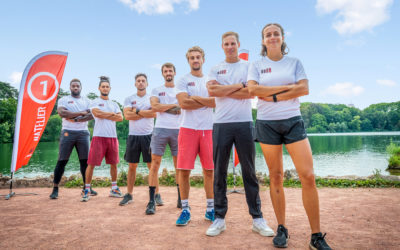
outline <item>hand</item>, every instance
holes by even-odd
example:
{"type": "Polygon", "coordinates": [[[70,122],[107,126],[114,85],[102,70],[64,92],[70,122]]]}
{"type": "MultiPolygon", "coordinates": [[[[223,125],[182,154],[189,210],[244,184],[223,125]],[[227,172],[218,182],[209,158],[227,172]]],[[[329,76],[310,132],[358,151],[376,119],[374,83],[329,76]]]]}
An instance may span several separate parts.
{"type": "Polygon", "coordinates": [[[74,123],[76,121],[73,119],[64,118],[68,121],[74,123]]]}
{"type": "Polygon", "coordinates": [[[273,102],[273,98],[270,96],[266,97],[258,97],[259,100],[261,100],[269,102],[273,102]]]}
{"type": "Polygon", "coordinates": [[[219,85],[221,84],[217,81],[215,80],[211,80],[207,82],[207,85],[219,85]]]}

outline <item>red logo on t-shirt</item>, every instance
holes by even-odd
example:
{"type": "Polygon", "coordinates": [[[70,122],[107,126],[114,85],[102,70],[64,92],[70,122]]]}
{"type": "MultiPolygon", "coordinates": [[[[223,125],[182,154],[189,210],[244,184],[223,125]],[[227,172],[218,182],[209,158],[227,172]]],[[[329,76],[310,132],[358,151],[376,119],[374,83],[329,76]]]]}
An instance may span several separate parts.
{"type": "Polygon", "coordinates": [[[227,72],[227,70],[225,69],[223,70],[221,70],[217,72],[218,76],[220,74],[226,74],[227,72]]]}
{"type": "Polygon", "coordinates": [[[68,101],[68,104],[73,104],[75,102],[73,101],[68,101]]]}
{"type": "Polygon", "coordinates": [[[165,96],[167,94],[165,92],[161,92],[157,95],[161,96],[165,96]]]}
{"type": "Polygon", "coordinates": [[[132,103],[130,104],[135,105],[136,103],[136,101],[132,101],[132,103]]]}
{"type": "Polygon", "coordinates": [[[195,86],[195,82],[190,82],[186,85],[191,86],[195,86]]]}
{"type": "Polygon", "coordinates": [[[267,69],[262,69],[261,72],[261,74],[267,73],[271,73],[271,68],[265,68],[267,69]]]}
{"type": "Polygon", "coordinates": [[[104,107],[104,104],[100,103],[102,104],[99,104],[100,107],[104,107]]]}

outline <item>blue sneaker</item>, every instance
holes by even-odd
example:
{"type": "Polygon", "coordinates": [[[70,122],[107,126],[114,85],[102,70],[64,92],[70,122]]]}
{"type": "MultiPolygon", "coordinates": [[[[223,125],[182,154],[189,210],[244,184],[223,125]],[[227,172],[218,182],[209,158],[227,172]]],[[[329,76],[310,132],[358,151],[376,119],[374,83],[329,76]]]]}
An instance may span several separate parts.
{"type": "Polygon", "coordinates": [[[191,215],[189,211],[189,210],[184,209],[177,220],[176,223],[177,226],[186,226],[191,219],[191,215]]]}
{"type": "Polygon", "coordinates": [[[206,211],[205,215],[205,219],[209,221],[213,222],[215,218],[215,213],[213,208],[211,211],[206,211]]]}

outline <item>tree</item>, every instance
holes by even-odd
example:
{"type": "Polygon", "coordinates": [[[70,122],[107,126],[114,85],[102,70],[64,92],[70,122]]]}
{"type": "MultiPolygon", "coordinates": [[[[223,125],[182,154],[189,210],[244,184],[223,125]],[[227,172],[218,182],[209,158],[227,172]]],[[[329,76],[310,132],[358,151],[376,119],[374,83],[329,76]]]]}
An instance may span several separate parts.
{"type": "Polygon", "coordinates": [[[10,98],[17,99],[18,97],[18,90],[10,85],[9,83],[4,82],[0,81],[0,100],[2,99],[6,99],[10,98]]]}
{"type": "Polygon", "coordinates": [[[99,97],[98,95],[92,92],[91,91],[88,95],[87,93],[87,98],[91,100],[93,100],[99,97]]]}

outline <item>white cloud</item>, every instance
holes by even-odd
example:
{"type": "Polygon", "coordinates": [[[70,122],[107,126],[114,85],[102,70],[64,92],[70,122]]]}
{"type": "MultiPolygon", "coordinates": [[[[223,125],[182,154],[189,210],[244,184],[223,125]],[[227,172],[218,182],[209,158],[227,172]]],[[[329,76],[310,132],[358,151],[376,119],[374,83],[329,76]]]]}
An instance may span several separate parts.
{"type": "Polygon", "coordinates": [[[161,70],[162,65],[160,63],[156,63],[150,66],[150,67],[154,69],[161,70]]]}
{"type": "Polygon", "coordinates": [[[391,80],[385,80],[381,79],[383,80],[377,80],[377,84],[385,86],[393,87],[397,85],[397,83],[395,81],[391,80]]]}
{"type": "Polygon", "coordinates": [[[24,73],[15,71],[9,76],[9,79],[12,84],[19,85],[21,81],[22,77],[22,74],[24,73]]]}
{"type": "Polygon", "coordinates": [[[341,35],[358,33],[366,30],[371,31],[375,27],[389,20],[390,17],[389,10],[394,0],[317,0],[316,9],[319,14],[327,14],[338,11],[336,18],[333,24],[333,28],[341,35]]]}
{"type": "Polygon", "coordinates": [[[187,4],[187,12],[193,11],[199,8],[199,0],[135,0],[137,1],[131,0],[118,0],[122,3],[127,6],[132,10],[136,10],[139,14],[143,13],[148,15],[157,14],[166,14],[174,12],[174,5],[183,4],[183,3],[187,4]]]}
{"type": "Polygon", "coordinates": [[[323,93],[325,94],[346,97],[358,96],[359,95],[364,91],[364,88],[360,86],[350,82],[345,82],[341,83],[337,83],[328,87],[323,93]]]}

